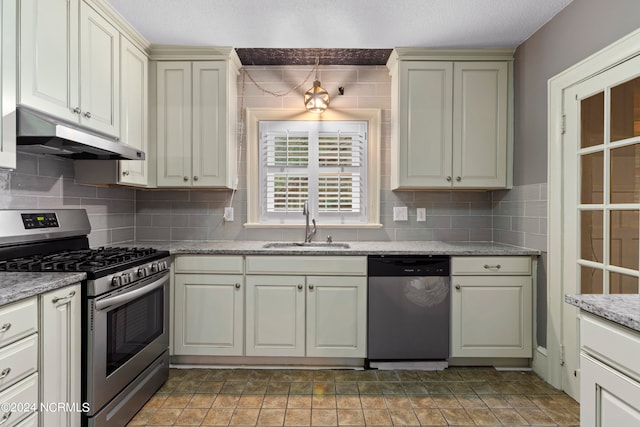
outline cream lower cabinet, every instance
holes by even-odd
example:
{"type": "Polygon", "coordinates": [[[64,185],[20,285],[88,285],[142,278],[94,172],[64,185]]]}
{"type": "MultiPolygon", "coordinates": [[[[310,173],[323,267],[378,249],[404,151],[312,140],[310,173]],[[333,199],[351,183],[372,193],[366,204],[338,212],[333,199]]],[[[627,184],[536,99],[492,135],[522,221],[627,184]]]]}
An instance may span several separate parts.
{"type": "Polygon", "coordinates": [[[40,426],[80,426],[81,418],[80,407],[81,403],[81,380],[80,376],[81,354],[81,292],[80,285],[74,285],[45,293],[39,296],[41,349],[40,358],[40,400],[45,404],[67,403],[75,406],[78,410],[61,411],[57,410],[40,412],[40,426]]]}
{"type": "Polygon", "coordinates": [[[586,427],[640,426],[640,358],[640,333],[608,321],[588,313],[581,312],[580,331],[581,342],[580,369],[580,425],[586,427]]]}
{"type": "Polygon", "coordinates": [[[247,318],[246,356],[305,356],[305,292],[306,284],[304,276],[253,276],[247,276],[247,296],[246,300],[247,318]]]}
{"type": "Polygon", "coordinates": [[[173,355],[237,356],[243,355],[244,347],[244,295],[243,260],[241,256],[212,256],[187,255],[176,257],[174,263],[175,274],[174,279],[174,334],[173,355]]]}
{"type": "Polygon", "coordinates": [[[302,256],[290,257],[248,256],[246,262],[247,284],[246,307],[246,356],[289,356],[362,358],[366,356],[366,257],[314,257],[302,256]]]}
{"type": "Polygon", "coordinates": [[[532,294],[531,257],[452,257],[451,264],[452,280],[451,305],[451,357],[532,358],[532,294]]]}
{"type": "Polygon", "coordinates": [[[392,78],[392,103],[393,117],[391,155],[391,189],[429,189],[433,188],[468,189],[491,189],[507,187],[509,182],[509,138],[511,115],[509,104],[511,51],[437,51],[425,49],[400,48],[394,50],[387,64],[392,78]]]}

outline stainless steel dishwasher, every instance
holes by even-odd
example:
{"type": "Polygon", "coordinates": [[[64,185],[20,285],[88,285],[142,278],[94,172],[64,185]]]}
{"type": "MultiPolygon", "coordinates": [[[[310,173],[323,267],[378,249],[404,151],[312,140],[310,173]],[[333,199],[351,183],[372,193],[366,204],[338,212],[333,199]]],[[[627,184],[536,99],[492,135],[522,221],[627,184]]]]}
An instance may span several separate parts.
{"type": "Polygon", "coordinates": [[[449,356],[450,290],[450,258],[446,256],[368,256],[368,352],[367,356],[370,367],[382,367],[383,363],[402,361],[445,361],[449,356]]]}

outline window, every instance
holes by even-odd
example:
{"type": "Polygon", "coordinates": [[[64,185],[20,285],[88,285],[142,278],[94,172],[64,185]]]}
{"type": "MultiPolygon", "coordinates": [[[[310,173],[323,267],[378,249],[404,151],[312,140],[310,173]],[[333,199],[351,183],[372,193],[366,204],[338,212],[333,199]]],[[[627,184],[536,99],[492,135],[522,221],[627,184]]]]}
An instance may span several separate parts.
{"type": "Polygon", "coordinates": [[[289,119],[285,113],[279,115],[272,110],[255,112],[250,110],[248,114],[248,184],[249,225],[269,226],[298,225],[304,223],[303,204],[308,201],[311,215],[320,225],[343,226],[379,226],[379,180],[378,157],[379,120],[375,120],[379,114],[359,114],[355,117],[336,113],[336,120],[325,120],[326,111],[322,120],[289,119]]]}

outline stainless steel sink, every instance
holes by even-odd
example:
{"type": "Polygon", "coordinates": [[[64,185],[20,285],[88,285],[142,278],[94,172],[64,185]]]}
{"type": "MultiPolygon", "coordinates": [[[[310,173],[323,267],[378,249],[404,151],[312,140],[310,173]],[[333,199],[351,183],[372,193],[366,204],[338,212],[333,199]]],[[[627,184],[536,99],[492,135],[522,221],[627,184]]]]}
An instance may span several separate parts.
{"type": "Polygon", "coordinates": [[[300,242],[271,242],[264,245],[263,244],[263,248],[268,249],[284,249],[291,248],[289,249],[303,248],[326,249],[349,249],[350,245],[347,243],[323,242],[308,242],[304,243],[300,242]]]}

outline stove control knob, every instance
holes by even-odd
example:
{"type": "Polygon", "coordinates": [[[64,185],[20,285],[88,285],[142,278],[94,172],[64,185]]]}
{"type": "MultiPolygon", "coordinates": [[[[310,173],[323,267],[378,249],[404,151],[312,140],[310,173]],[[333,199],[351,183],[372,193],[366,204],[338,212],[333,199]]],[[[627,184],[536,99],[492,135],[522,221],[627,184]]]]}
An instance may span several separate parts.
{"type": "Polygon", "coordinates": [[[121,276],[122,285],[123,284],[127,284],[131,282],[131,274],[129,273],[123,273],[121,276]]]}
{"type": "Polygon", "coordinates": [[[159,267],[158,263],[154,262],[153,264],[152,262],[150,269],[152,273],[155,273],[159,271],[159,267]]]}
{"type": "Polygon", "coordinates": [[[112,281],[112,286],[116,286],[117,287],[122,285],[122,282],[121,277],[117,276],[113,276],[112,281]]]}
{"type": "Polygon", "coordinates": [[[139,268],[136,273],[139,278],[142,278],[148,276],[148,268],[146,267],[142,268],[139,268]]]}
{"type": "Polygon", "coordinates": [[[167,262],[166,261],[162,261],[160,262],[159,263],[159,267],[161,271],[163,270],[167,270],[168,268],[167,262]]]}

